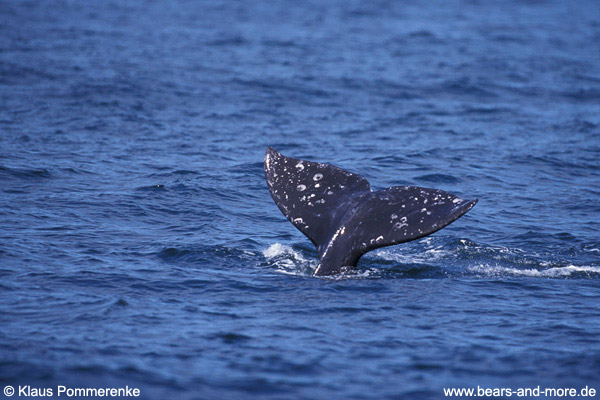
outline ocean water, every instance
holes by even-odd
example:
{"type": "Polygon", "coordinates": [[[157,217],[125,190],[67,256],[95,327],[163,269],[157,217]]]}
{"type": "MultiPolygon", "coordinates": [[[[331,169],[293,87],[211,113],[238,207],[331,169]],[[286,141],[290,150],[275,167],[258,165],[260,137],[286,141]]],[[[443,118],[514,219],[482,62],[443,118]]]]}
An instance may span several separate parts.
{"type": "Polygon", "coordinates": [[[597,1],[434,1],[430,2],[286,1],[1,1],[0,5],[0,386],[138,387],[144,399],[439,399],[445,387],[600,387],[600,7],[597,1]],[[331,163],[366,177],[376,189],[397,185],[433,186],[480,202],[457,222],[425,239],[368,253],[354,272],[322,279],[310,276],[317,264],[316,249],[280,213],[268,194],[261,162],[269,144],[287,156],[331,163]]]}

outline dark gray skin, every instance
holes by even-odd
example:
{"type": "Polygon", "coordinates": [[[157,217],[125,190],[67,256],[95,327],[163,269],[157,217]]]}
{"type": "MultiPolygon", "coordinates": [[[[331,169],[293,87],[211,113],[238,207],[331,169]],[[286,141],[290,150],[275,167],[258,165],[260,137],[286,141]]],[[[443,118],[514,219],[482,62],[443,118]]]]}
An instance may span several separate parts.
{"type": "Polygon", "coordinates": [[[364,178],[331,165],[285,157],[269,146],[265,156],[265,172],[268,188],[276,204],[289,221],[310,239],[316,247],[320,258],[320,263],[313,275],[330,275],[338,273],[346,267],[355,267],[360,257],[368,251],[417,239],[436,232],[462,216],[477,203],[477,199],[466,201],[442,190],[407,186],[397,186],[377,191],[371,191],[369,182],[364,178]]]}

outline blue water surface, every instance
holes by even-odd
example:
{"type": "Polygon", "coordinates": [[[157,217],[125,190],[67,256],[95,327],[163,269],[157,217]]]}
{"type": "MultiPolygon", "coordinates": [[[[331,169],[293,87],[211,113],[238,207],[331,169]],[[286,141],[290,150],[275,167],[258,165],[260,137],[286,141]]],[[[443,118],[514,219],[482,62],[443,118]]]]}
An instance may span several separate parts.
{"type": "Polygon", "coordinates": [[[0,3],[0,385],[138,387],[144,399],[440,399],[445,387],[600,387],[600,7],[597,1],[302,1],[7,1],[0,3]],[[368,253],[355,272],[329,278],[310,277],[318,262],[313,245],[282,216],[268,194],[261,161],[269,144],[287,156],[331,163],[366,177],[375,189],[399,184],[433,187],[481,201],[466,216],[430,237],[368,253]]]}

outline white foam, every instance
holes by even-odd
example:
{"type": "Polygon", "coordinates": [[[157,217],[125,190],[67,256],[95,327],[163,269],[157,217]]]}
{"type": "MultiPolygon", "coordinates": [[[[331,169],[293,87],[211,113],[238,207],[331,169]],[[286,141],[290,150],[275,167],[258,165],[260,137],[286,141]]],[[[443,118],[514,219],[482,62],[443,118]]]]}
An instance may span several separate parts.
{"type": "Polygon", "coordinates": [[[424,263],[428,263],[450,256],[454,256],[451,250],[444,249],[440,246],[435,248],[431,248],[419,253],[415,253],[403,254],[393,250],[383,249],[375,252],[376,256],[385,259],[383,260],[398,262],[403,264],[424,263]]]}
{"type": "Polygon", "coordinates": [[[274,243],[267,249],[263,251],[263,255],[268,259],[276,258],[282,256],[291,256],[295,259],[302,261],[306,261],[301,254],[295,251],[292,247],[278,243],[274,243]]]}
{"type": "Polygon", "coordinates": [[[303,257],[301,253],[295,251],[292,247],[278,243],[274,243],[267,248],[263,252],[264,257],[271,262],[277,267],[277,272],[293,275],[312,275],[312,271],[316,268],[317,264],[316,260],[308,260],[303,257]]]}
{"type": "Polygon", "coordinates": [[[353,279],[364,279],[375,275],[381,271],[372,268],[365,270],[356,270],[351,268],[349,269],[343,269],[340,273],[333,275],[320,277],[320,278],[336,280],[353,279]]]}
{"type": "Polygon", "coordinates": [[[588,266],[583,266],[569,265],[561,267],[555,267],[541,270],[535,269],[521,269],[509,267],[505,267],[494,265],[480,264],[480,265],[468,268],[470,271],[475,273],[493,276],[513,275],[516,276],[541,277],[549,278],[558,277],[568,277],[575,273],[600,274],[600,267],[588,266]]]}

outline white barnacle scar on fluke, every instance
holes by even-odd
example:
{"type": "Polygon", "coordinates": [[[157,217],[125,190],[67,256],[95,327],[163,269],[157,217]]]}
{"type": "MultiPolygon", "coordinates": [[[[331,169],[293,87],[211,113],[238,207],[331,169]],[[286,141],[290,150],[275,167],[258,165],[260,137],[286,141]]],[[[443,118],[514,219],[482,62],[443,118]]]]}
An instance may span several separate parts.
{"type": "Polygon", "coordinates": [[[466,213],[477,203],[477,199],[465,200],[442,190],[410,186],[397,186],[375,191],[371,190],[369,182],[361,176],[332,165],[285,157],[270,146],[266,152],[264,166],[267,185],[273,199],[280,210],[292,224],[310,239],[317,249],[321,261],[313,275],[329,275],[339,273],[344,267],[355,266],[362,255],[374,249],[406,242],[429,235],[448,225],[466,213]]]}

